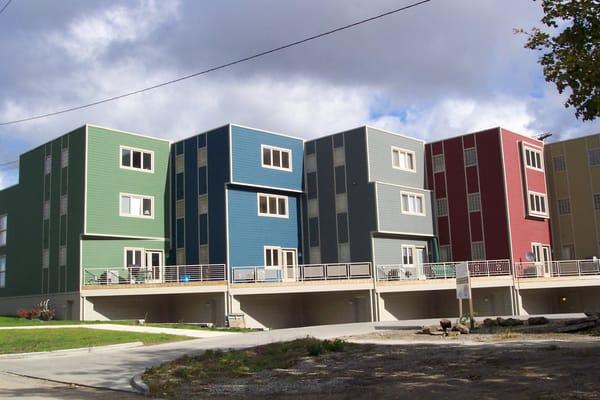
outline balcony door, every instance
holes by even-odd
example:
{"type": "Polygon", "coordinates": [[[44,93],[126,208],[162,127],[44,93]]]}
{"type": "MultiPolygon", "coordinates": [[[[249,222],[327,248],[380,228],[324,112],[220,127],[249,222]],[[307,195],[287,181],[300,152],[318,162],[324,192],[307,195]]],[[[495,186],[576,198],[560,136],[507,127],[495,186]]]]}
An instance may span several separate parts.
{"type": "Polygon", "coordinates": [[[273,247],[269,246],[265,248],[265,270],[276,270],[280,275],[280,279],[284,281],[293,281],[297,280],[297,249],[283,249],[279,247],[273,247]]]}
{"type": "Polygon", "coordinates": [[[534,257],[535,262],[538,267],[538,275],[542,275],[543,270],[543,275],[548,277],[552,276],[551,257],[550,246],[537,243],[532,243],[532,249],[534,257]]]}
{"type": "Polygon", "coordinates": [[[162,273],[163,261],[163,252],[154,250],[147,250],[145,253],[146,258],[145,263],[146,278],[146,282],[160,282],[162,273]]]}

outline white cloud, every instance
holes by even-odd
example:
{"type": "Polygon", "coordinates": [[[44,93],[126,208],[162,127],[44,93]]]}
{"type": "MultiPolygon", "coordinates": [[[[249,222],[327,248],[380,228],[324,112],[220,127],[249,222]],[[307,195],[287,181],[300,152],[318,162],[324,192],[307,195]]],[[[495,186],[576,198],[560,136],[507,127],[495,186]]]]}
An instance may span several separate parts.
{"type": "Polygon", "coordinates": [[[71,22],[65,31],[56,31],[48,34],[48,39],[50,43],[62,49],[72,58],[80,62],[89,61],[100,56],[114,44],[130,42],[135,42],[148,36],[164,23],[178,16],[179,0],[138,0],[137,5],[127,7],[123,6],[113,6],[98,14],[76,18],[71,22]]]}

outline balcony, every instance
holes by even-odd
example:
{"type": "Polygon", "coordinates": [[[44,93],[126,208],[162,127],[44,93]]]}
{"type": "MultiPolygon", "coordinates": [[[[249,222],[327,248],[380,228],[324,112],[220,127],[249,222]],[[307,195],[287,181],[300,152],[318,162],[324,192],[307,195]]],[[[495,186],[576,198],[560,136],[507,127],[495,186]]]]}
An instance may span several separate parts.
{"type": "Polygon", "coordinates": [[[518,278],[549,278],[572,277],[585,277],[600,276],[600,260],[568,260],[565,261],[531,262],[519,262],[515,263],[515,276],[518,278]]]}
{"type": "Polygon", "coordinates": [[[187,265],[171,266],[149,267],[117,267],[101,268],[91,267],[83,269],[82,287],[84,289],[141,288],[167,286],[193,286],[213,284],[221,284],[226,285],[226,269],[224,264],[212,264],[208,265],[187,265]]]}
{"type": "MultiPolygon", "coordinates": [[[[422,280],[447,279],[454,279],[456,276],[456,265],[461,264],[458,262],[444,262],[440,263],[427,263],[412,265],[393,264],[391,265],[377,265],[377,281],[399,281],[422,280]]],[[[480,261],[469,261],[467,262],[471,277],[483,277],[510,276],[512,272],[511,268],[511,264],[509,260],[484,260],[480,261]]]]}
{"type": "Polygon", "coordinates": [[[232,268],[232,277],[231,281],[233,284],[246,283],[269,283],[331,281],[345,281],[365,279],[372,279],[372,270],[370,261],[362,263],[347,263],[317,264],[286,266],[259,266],[237,267],[232,268]]]}

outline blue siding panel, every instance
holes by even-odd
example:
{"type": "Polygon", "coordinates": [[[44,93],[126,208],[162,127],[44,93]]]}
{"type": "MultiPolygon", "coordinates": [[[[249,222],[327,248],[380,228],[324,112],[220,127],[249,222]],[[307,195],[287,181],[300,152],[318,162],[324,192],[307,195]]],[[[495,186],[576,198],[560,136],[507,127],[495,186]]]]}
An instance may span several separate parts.
{"type": "Polygon", "coordinates": [[[231,126],[232,152],[232,179],[235,183],[255,185],[302,191],[303,163],[303,140],[240,127],[231,126]],[[262,144],[289,149],[292,151],[292,171],[285,171],[262,167],[262,157],[261,148],[262,144]]]}
{"type": "Polygon", "coordinates": [[[257,203],[257,193],[261,191],[239,187],[229,187],[228,192],[229,224],[229,241],[230,267],[249,266],[262,266],[264,262],[264,246],[275,246],[300,250],[300,232],[299,209],[300,204],[298,195],[291,195],[288,199],[289,214],[288,218],[282,218],[258,216],[257,203]]]}
{"type": "Polygon", "coordinates": [[[185,180],[185,226],[186,260],[186,264],[197,264],[199,260],[198,235],[198,202],[197,200],[198,186],[197,147],[197,139],[194,137],[185,140],[184,144],[185,180]]]}

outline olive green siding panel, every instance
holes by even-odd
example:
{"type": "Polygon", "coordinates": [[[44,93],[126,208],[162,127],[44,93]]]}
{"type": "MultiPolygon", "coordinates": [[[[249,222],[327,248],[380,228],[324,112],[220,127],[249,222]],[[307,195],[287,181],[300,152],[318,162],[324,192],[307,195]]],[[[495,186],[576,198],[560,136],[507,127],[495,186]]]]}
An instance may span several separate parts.
{"type": "Polygon", "coordinates": [[[164,255],[166,244],[165,240],[125,239],[93,238],[91,239],[82,239],[82,249],[83,253],[82,260],[83,269],[88,268],[111,268],[116,267],[125,268],[124,255],[125,248],[140,248],[146,250],[162,250],[164,255]]]}
{"type": "Polygon", "coordinates": [[[77,291],[79,287],[79,240],[83,227],[83,170],[85,151],[85,129],[80,128],[26,153],[20,157],[19,184],[0,192],[0,207],[8,216],[9,221],[7,247],[0,250],[5,252],[7,256],[6,288],[0,290],[0,296],[17,296],[35,294],[77,291]],[[65,265],[59,266],[59,253],[61,238],[61,230],[66,236],[67,256],[65,265]],[[67,215],[60,217],[60,198],[65,189],[68,197],[67,215]],[[61,162],[62,147],[69,145],[69,158],[68,167],[62,169],[61,162]],[[45,247],[49,250],[49,269],[42,269],[42,254],[45,247]],[[52,155],[51,174],[44,174],[45,155],[52,155]],[[50,201],[50,217],[44,221],[43,214],[45,198],[50,201]],[[66,227],[60,225],[66,223],[66,227]]]}
{"type": "Polygon", "coordinates": [[[92,126],[88,126],[87,163],[87,200],[86,235],[107,235],[152,238],[165,238],[167,234],[168,221],[165,217],[168,205],[167,174],[170,143],[163,140],[139,136],[92,126]],[[119,217],[120,193],[136,194],[154,197],[154,215],[152,219],[147,218],[119,217]],[[154,152],[154,173],[135,170],[120,168],[120,149],[122,145],[154,152]]]}

